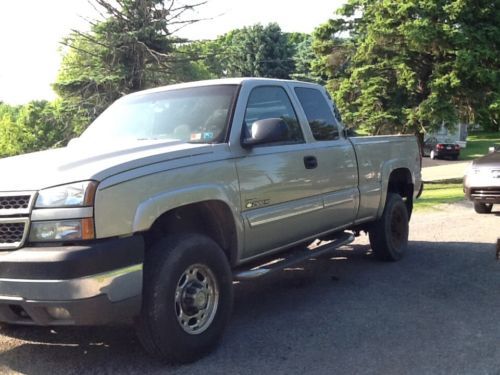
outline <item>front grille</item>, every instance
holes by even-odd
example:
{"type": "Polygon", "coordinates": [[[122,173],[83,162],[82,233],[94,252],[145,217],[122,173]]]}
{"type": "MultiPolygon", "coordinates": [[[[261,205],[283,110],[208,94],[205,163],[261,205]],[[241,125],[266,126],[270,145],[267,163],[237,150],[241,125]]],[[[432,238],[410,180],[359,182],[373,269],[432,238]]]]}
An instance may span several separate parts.
{"type": "Polygon", "coordinates": [[[16,196],[0,196],[0,212],[3,210],[11,210],[28,209],[31,197],[30,195],[20,195],[16,196]]]}
{"type": "Polygon", "coordinates": [[[36,196],[36,192],[25,191],[19,192],[0,192],[0,250],[10,250],[17,249],[23,246],[28,232],[30,221],[29,216],[36,196]]]}
{"type": "Polygon", "coordinates": [[[17,223],[0,223],[0,246],[4,245],[5,246],[14,245],[18,244],[22,242],[25,231],[26,225],[27,224],[19,222],[17,223]]]}
{"type": "Polygon", "coordinates": [[[474,198],[490,198],[488,197],[495,198],[499,198],[500,200],[500,187],[492,187],[490,188],[475,188],[471,189],[471,196],[474,198]]]}

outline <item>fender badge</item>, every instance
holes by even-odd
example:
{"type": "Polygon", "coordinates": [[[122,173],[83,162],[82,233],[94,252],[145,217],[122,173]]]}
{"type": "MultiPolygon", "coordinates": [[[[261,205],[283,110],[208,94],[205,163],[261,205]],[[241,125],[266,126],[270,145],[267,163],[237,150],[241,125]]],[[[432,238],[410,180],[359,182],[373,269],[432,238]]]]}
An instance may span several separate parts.
{"type": "Polygon", "coordinates": [[[259,200],[255,199],[250,199],[246,201],[246,208],[256,208],[266,206],[270,204],[270,199],[263,199],[259,200]]]}

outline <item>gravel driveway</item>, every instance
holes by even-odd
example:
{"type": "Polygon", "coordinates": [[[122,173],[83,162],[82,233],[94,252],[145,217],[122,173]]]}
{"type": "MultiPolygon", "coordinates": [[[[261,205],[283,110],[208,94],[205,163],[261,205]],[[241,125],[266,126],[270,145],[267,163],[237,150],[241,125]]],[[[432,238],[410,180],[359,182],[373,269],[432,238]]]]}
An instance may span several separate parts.
{"type": "Polygon", "coordinates": [[[500,234],[500,206],[493,215],[476,215],[469,204],[464,202],[446,207],[445,211],[415,213],[412,220],[410,249],[406,257],[398,263],[380,263],[369,256],[366,236],[359,238],[354,244],[334,253],[332,258],[310,261],[293,270],[281,272],[266,279],[236,285],[236,298],[233,316],[221,346],[213,354],[194,364],[176,368],[160,366],[143,353],[131,329],[127,327],[81,328],[17,328],[0,331],[0,372],[32,374],[132,373],[183,374],[469,374],[500,374],[500,263],[495,260],[495,243],[500,234]]]}

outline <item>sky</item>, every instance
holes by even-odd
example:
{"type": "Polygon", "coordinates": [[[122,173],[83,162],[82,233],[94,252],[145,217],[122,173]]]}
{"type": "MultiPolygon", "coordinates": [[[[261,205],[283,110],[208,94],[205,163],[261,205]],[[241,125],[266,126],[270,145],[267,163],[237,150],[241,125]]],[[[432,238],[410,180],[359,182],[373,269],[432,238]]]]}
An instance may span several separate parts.
{"type": "MultiPolygon", "coordinates": [[[[95,19],[97,15],[93,7],[85,0],[4,0],[0,0],[0,101],[12,104],[22,104],[35,99],[54,99],[55,95],[50,86],[55,80],[61,59],[60,45],[59,41],[73,29],[84,31],[88,28],[86,18],[95,19]]],[[[208,0],[207,4],[201,6],[193,17],[210,19],[189,26],[178,32],[179,36],[195,39],[212,39],[233,29],[260,23],[265,24],[276,21],[285,32],[310,32],[333,16],[334,12],[346,0],[311,0],[303,1],[277,0],[208,0]]]]}

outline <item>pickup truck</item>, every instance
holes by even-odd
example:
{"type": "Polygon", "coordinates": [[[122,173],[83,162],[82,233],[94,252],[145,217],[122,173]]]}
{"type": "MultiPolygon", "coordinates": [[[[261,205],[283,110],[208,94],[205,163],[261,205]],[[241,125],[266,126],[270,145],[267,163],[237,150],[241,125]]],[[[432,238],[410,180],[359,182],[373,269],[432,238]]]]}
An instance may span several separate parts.
{"type": "Polygon", "coordinates": [[[349,137],[326,90],[317,84],[273,79],[242,78],[179,84],[130,94],[116,101],[67,147],[7,158],[0,161],[0,316],[3,325],[96,325],[124,321],[133,322],[145,350],[169,363],[190,362],[214,349],[229,319],[232,305],[234,280],[248,280],[325,253],[351,242],[362,230],[368,233],[374,257],[395,262],[403,255],[408,243],[408,224],[414,201],[421,190],[421,155],[415,136],[349,137]],[[322,245],[313,250],[306,246],[320,239],[322,245]],[[268,263],[278,255],[282,262],[268,263]]]}

